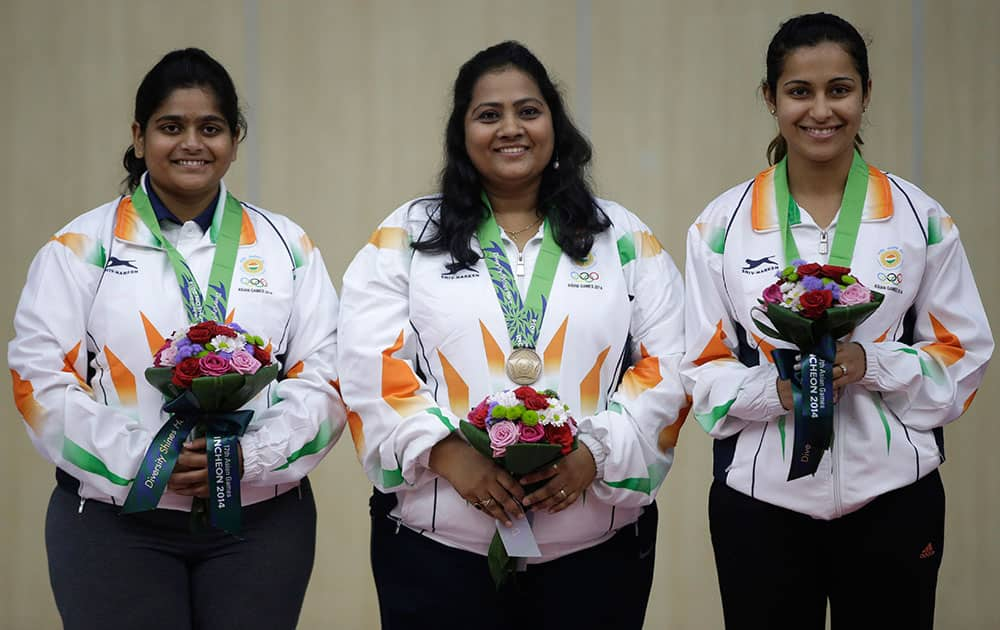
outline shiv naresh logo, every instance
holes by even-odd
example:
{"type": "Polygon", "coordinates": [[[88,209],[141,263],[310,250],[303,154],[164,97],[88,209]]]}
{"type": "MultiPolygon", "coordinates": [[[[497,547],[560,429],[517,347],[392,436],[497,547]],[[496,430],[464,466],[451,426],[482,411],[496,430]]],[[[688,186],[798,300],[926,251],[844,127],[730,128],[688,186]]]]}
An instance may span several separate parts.
{"type": "Polygon", "coordinates": [[[104,268],[106,272],[118,275],[129,275],[139,273],[139,268],[134,264],[135,260],[133,259],[121,259],[114,256],[110,256],[104,268]]]}
{"type": "Polygon", "coordinates": [[[741,268],[742,273],[749,275],[753,275],[772,272],[779,268],[779,264],[773,260],[774,255],[770,255],[762,258],[757,259],[745,258],[745,266],[741,268]]]}

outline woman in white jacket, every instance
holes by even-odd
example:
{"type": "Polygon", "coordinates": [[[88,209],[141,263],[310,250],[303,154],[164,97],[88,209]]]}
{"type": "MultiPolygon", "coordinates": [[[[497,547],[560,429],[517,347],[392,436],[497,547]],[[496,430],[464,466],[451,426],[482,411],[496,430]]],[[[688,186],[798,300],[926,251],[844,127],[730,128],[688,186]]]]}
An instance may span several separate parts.
{"type": "Polygon", "coordinates": [[[572,124],[542,64],[524,46],[509,41],[479,52],[459,70],[446,135],[446,157],[440,195],[405,203],[383,222],[344,274],[339,365],[352,434],[362,463],[376,490],[372,503],[372,560],[384,628],[641,628],[652,577],[656,492],[672,461],[672,436],[660,434],[682,416],[686,402],[677,367],[683,354],[682,287],[678,271],[644,223],[619,205],[594,198],[585,179],[591,148],[572,124]],[[579,448],[551,467],[522,481],[546,480],[542,488],[528,495],[520,482],[468,445],[456,428],[472,407],[490,394],[517,387],[503,367],[517,347],[541,370],[533,387],[555,389],[579,422],[579,448]],[[534,512],[532,528],[541,554],[516,575],[516,592],[494,588],[485,555],[497,526],[509,526],[527,510],[534,512]],[[517,329],[516,306],[547,276],[552,288],[542,290],[541,324],[517,329]],[[504,266],[491,269],[481,255],[488,246],[504,266]],[[602,593],[599,599],[581,600],[579,583],[602,593]]]}
{"type": "Polygon", "coordinates": [[[763,94],[780,132],[768,151],[772,167],[714,199],[688,231],[686,314],[687,352],[683,369],[697,421],[715,440],[710,523],[727,628],[823,628],[829,599],[834,628],[928,628],[932,626],[937,572],[943,552],[944,494],[937,468],[944,459],[943,426],[961,415],[971,402],[994,348],[989,327],[955,224],[940,205],[912,184],[866,164],[859,154],[859,130],[872,90],[865,42],[852,25],[833,15],[817,13],[786,21],[769,44],[763,94]],[[847,338],[837,341],[832,376],[835,390],[831,448],[822,452],[814,473],[789,481],[790,465],[806,456],[792,453],[796,438],[791,385],[778,377],[771,350],[790,345],[761,333],[750,316],[764,290],[794,258],[849,267],[862,284],[886,295],[883,304],[847,338]]]}
{"type": "Polygon", "coordinates": [[[346,413],[334,388],[337,298],[320,255],[300,228],[285,217],[236,201],[222,182],[245,128],[231,78],[222,66],[201,49],[184,49],[169,53],[144,77],[136,96],[132,143],[125,155],[128,194],[75,218],[42,248],[33,262],[15,316],[16,336],[8,348],[16,401],[35,447],[58,468],[46,520],[46,545],[55,600],[66,628],[294,628],[313,563],[316,513],[306,474],[317,464],[342,432],[346,413]],[[255,413],[239,444],[243,532],[237,537],[215,530],[197,535],[188,530],[192,497],[208,497],[208,464],[203,437],[186,445],[155,510],[119,516],[142,457],[169,415],[161,411],[165,398],[142,377],[164,339],[203,312],[198,306],[201,291],[215,297],[218,319],[231,320],[265,339],[283,374],[245,407],[255,413]],[[173,261],[189,269],[199,287],[180,287],[173,261]],[[211,271],[223,286],[205,287],[211,271]]]}

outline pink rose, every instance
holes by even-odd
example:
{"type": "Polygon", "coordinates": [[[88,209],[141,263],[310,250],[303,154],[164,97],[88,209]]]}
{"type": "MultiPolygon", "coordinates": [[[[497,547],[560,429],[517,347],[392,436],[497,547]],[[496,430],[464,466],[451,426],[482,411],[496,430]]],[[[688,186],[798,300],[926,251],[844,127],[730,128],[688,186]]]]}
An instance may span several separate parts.
{"type": "Polygon", "coordinates": [[[230,362],[224,358],[215,353],[210,353],[199,359],[199,366],[204,376],[220,376],[230,372],[230,362]]]}
{"type": "Polygon", "coordinates": [[[841,291],[839,301],[841,305],[845,306],[865,304],[871,301],[871,293],[869,289],[859,283],[855,283],[850,285],[841,291]]]}
{"type": "Polygon", "coordinates": [[[516,425],[512,422],[504,420],[493,424],[488,430],[491,446],[493,450],[493,457],[500,457],[505,454],[507,446],[514,444],[518,441],[519,435],[519,431],[516,425]]]}
{"type": "Polygon", "coordinates": [[[261,362],[257,360],[254,356],[244,350],[238,350],[232,354],[229,362],[233,370],[241,374],[254,374],[261,366],[261,362]]]}
{"type": "Polygon", "coordinates": [[[522,424],[520,427],[520,442],[529,443],[537,442],[543,439],[545,435],[545,431],[543,426],[539,424],[531,426],[522,424]]]}
{"type": "Polygon", "coordinates": [[[772,284],[765,288],[762,297],[766,303],[779,304],[783,301],[783,293],[779,284],[772,284]]]}
{"type": "Polygon", "coordinates": [[[176,365],[177,348],[168,340],[167,345],[164,346],[159,350],[154,358],[154,365],[158,367],[170,367],[176,365]]]}

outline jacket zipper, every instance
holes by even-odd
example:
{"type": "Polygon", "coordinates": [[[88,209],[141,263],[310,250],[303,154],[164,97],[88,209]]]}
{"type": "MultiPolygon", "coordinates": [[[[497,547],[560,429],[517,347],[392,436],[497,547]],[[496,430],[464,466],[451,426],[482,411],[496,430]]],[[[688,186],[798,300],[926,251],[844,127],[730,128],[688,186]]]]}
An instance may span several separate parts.
{"type": "Polygon", "coordinates": [[[819,254],[824,255],[828,254],[828,234],[827,230],[821,230],[819,246],[819,254]]]}
{"type": "Polygon", "coordinates": [[[519,277],[523,277],[525,274],[524,255],[522,251],[518,251],[518,256],[516,264],[516,275],[519,277]]]}

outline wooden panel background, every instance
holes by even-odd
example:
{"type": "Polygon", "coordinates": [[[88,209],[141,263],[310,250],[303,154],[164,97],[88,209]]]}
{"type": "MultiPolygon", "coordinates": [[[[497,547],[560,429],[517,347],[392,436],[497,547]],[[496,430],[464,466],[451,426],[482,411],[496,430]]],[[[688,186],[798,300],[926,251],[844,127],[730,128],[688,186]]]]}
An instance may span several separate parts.
{"type": "MultiPolygon", "coordinates": [[[[624,0],[468,1],[175,0],[169,4],[120,0],[5,0],[0,6],[0,187],[5,272],[0,278],[0,317],[10,339],[12,314],[30,259],[43,241],[74,216],[113,197],[118,190],[135,89],[144,72],[167,50],[188,45],[205,47],[230,68],[245,104],[252,128],[227,181],[239,197],[294,216],[320,245],[335,282],[376,223],[404,200],[434,190],[450,88],[459,65],[476,51],[502,39],[519,38],[536,52],[563,87],[571,109],[595,143],[595,178],[599,194],[632,208],[652,226],[679,265],[683,265],[685,229],[711,197],[764,167],[763,151],[774,129],[758,92],[766,43],[784,17],[821,8],[837,12],[858,25],[870,39],[874,91],[865,129],[866,155],[873,163],[919,182],[956,217],[989,314],[998,311],[1000,169],[1000,6],[988,0],[910,1],[624,0]]],[[[996,489],[1000,460],[990,454],[1000,435],[989,411],[1000,403],[994,369],[968,415],[947,430],[949,462],[942,469],[948,491],[947,545],[938,594],[938,627],[989,629],[1000,626],[1000,601],[995,596],[1000,565],[1000,500],[996,489]]],[[[661,512],[656,574],[646,627],[699,630],[723,625],[706,523],[711,441],[693,424],[683,431],[675,465],[658,499],[661,512]]],[[[312,475],[321,514],[317,559],[301,622],[301,628],[376,628],[377,610],[367,551],[369,488],[346,438],[312,475]]],[[[0,627],[15,629],[59,626],[49,587],[43,539],[44,511],[52,484],[52,469],[32,450],[13,405],[9,386],[0,389],[6,421],[0,425],[0,476],[8,487],[0,533],[0,627]]]]}

